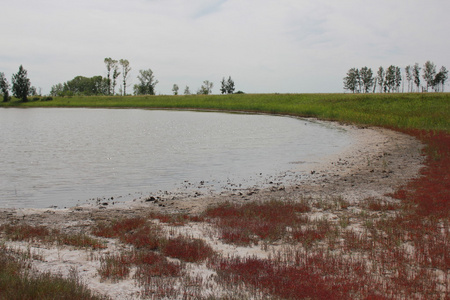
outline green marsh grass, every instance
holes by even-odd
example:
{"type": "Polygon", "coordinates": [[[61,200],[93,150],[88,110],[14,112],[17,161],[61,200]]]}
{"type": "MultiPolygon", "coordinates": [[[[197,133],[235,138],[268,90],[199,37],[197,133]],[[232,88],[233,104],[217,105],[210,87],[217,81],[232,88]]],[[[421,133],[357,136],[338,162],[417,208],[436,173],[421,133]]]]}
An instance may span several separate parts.
{"type": "Polygon", "coordinates": [[[53,275],[49,273],[40,273],[30,270],[28,262],[23,260],[14,252],[2,246],[0,249],[0,299],[16,300],[23,299],[75,299],[79,300],[108,299],[107,297],[99,296],[95,295],[90,291],[86,287],[79,279],[76,272],[72,272],[68,278],[64,278],[59,275],[53,275]]]}
{"type": "Polygon", "coordinates": [[[416,129],[446,131],[450,132],[450,93],[401,93],[397,94],[244,94],[222,95],[156,96],[102,96],[80,97],[56,97],[51,101],[33,101],[23,102],[15,100],[0,103],[2,107],[79,107],[102,108],[138,108],[161,109],[189,109],[204,110],[237,111],[302,116],[365,125],[380,126],[401,129],[416,129]]]}

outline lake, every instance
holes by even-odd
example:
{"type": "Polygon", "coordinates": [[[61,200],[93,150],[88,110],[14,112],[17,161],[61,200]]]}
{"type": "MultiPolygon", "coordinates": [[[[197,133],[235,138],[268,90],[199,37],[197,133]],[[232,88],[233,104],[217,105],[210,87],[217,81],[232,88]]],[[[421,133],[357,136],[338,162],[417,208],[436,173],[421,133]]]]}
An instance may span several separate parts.
{"type": "Polygon", "coordinates": [[[218,193],[232,184],[243,187],[264,185],[268,178],[289,171],[301,171],[301,166],[318,162],[323,158],[341,151],[353,142],[351,136],[345,131],[323,122],[315,122],[297,118],[277,116],[205,112],[128,109],[36,108],[21,109],[15,108],[1,108],[0,113],[0,208],[47,207],[71,207],[95,199],[115,198],[126,201],[161,191],[168,191],[201,184],[218,193]]]}

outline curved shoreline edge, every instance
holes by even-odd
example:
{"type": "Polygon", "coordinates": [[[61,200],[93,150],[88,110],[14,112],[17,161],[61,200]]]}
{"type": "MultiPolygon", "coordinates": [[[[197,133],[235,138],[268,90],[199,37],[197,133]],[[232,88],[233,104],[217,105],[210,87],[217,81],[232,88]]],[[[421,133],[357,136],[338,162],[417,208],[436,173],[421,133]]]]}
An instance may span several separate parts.
{"type": "MultiPolygon", "coordinates": [[[[63,214],[75,211],[116,210],[154,210],[172,213],[199,213],[209,205],[223,201],[242,201],[257,200],[263,197],[279,197],[292,199],[302,197],[342,197],[349,202],[357,202],[369,197],[383,197],[419,175],[419,171],[423,166],[424,156],[420,153],[424,146],[414,137],[392,130],[375,127],[365,127],[339,124],[335,122],[331,122],[334,126],[347,131],[356,142],[338,154],[329,156],[320,163],[301,167],[301,172],[294,172],[289,176],[282,176],[269,187],[262,189],[257,187],[233,190],[215,194],[208,191],[193,189],[186,193],[166,192],[125,202],[117,202],[113,205],[97,205],[93,204],[68,208],[0,208],[3,214],[22,216],[49,212],[63,214]],[[159,201],[146,201],[149,197],[157,197],[159,201]]],[[[310,120],[328,123],[330,121],[321,121],[313,118],[310,120]]]]}

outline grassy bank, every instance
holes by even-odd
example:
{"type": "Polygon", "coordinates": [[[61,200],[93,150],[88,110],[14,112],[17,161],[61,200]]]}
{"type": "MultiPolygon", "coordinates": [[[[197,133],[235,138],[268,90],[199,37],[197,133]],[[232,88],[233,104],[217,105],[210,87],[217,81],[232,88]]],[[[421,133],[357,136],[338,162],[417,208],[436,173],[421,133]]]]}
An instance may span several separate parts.
{"type": "Polygon", "coordinates": [[[410,93],[406,94],[246,94],[224,95],[158,96],[132,96],[122,97],[118,96],[110,97],[105,96],[81,97],[57,97],[50,101],[41,101],[39,97],[26,102],[21,102],[14,99],[10,102],[0,104],[4,107],[89,107],[96,108],[100,107],[109,108],[153,108],[215,110],[258,112],[313,117],[328,120],[403,129],[412,129],[435,130],[450,132],[450,93],[410,93]]]}

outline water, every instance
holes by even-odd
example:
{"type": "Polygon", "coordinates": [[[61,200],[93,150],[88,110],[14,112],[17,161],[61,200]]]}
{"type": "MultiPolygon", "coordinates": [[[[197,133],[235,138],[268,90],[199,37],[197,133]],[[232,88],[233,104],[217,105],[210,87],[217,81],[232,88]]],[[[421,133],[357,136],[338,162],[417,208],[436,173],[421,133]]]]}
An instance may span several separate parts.
{"type": "Polygon", "coordinates": [[[263,179],[297,167],[296,162],[301,161],[310,163],[320,161],[323,157],[340,151],[352,143],[351,138],[345,131],[321,124],[295,118],[274,116],[182,111],[166,111],[127,109],[74,109],[44,108],[22,109],[0,109],[0,207],[71,207],[90,199],[112,197],[126,200],[163,190],[174,190],[187,182],[197,184],[203,181],[213,189],[220,190],[228,183],[232,182],[249,186],[260,184],[263,179]]]}

